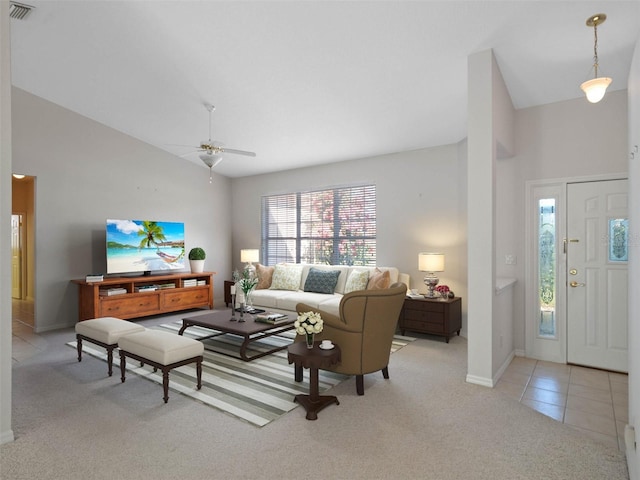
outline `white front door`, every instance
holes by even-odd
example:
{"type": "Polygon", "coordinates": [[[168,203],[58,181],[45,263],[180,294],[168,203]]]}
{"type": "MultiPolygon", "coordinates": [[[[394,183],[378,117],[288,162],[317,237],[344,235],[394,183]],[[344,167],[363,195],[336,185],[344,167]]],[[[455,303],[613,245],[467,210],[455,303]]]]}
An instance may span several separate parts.
{"type": "Polygon", "coordinates": [[[623,372],[628,372],[627,335],[628,314],[627,307],[627,261],[629,238],[627,180],[610,180],[567,184],[566,277],[567,301],[567,363],[623,372]]]}

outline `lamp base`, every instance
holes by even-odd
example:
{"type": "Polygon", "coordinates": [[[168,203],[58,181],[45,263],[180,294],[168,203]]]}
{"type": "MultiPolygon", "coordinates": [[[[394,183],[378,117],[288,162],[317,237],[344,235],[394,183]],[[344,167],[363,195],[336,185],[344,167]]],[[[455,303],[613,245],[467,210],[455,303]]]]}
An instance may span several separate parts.
{"type": "Polygon", "coordinates": [[[425,296],[425,298],[434,298],[437,296],[434,290],[438,283],[439,279],[434,273],[428,273],[424,278],[424,282],[428,288],[428,292],[425,296]]]}

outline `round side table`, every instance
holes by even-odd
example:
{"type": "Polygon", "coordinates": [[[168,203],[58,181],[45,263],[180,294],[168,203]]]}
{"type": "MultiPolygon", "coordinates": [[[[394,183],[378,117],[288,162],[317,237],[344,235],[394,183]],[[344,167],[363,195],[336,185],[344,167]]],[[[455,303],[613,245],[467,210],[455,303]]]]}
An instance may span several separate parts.
{"type": "Polygon", "coordinates": [[[295,396],[294,401],[300,403],[307,410],[306,420],[317,420],[317,413],[329,405],[334,403],[339,406],[338,398],[334,396],[323,396],[319,395],[319,387],[318,368],[327,368],[341,362],[341,351],[339,346],[335,344],[333,349],[329,350],[319,348],[320,342],[316,341],[312,349],[308,349],[305,342],[296,342],[288,347],[288,363],[295,363],[295,381],[302,381],[302,368],[309,368],[310,374],[309,395],[299,394],[295,396]]]}

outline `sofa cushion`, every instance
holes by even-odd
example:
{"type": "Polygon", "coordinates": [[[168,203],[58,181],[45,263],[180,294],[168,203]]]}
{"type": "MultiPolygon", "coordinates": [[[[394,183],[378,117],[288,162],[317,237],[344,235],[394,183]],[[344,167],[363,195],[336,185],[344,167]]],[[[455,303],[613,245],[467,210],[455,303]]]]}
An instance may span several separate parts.
{"type": "Polygon", "coordinates": [[[365,290],[367,287],[369,279],[369,270],[352,270],[347,278],[345,287],[344,292],[346,294],[352,292],[352,291],[365,290]]]}
{"type": "Polygon", "coordinates": [[[311,292],[329,294],[333,294],[340,274],[340,270],[322,270],[312,267],[309,272],[306,279],[303,290],[306,292],[311,292]]]}
{"type": "Polygon", "coordinates": [[[376,267],[375,272],[371,274],[367,286],[367,290],[385,289],[390,286],[390,274],[388,270],[382,271],[376,267]]]}
{"type": "Polygon", "coordinates": [[[297,303],[304,303],[314,308],[321,308],[321,305],[325,305],[330,306],[333,302],[338,308],[342,295],[338,294],[334,294],[330,295],[311,292],[296,291],[298,292],[286,292],[286,295],[279,296],[276,301],[277,305],[275,307],[276,310],[296,312],[297,303]]]}
{"type": "Polygon", "coordinates": [[[274,270],[274,266],[266,266],[259,264],[256,267],[256,273],[258,278],[258,282],[255,288],[256,290],[263,289],[267,289],[271,287],[274,270]]]}
{"type": "Polygon", "coordinates": [[[268,288],[275,290],[292,290],[297,291],[300,287],[300,283],[302,272],[302,266],[294,264],[276,264],[274,271],[271,286],[268,288]]]}

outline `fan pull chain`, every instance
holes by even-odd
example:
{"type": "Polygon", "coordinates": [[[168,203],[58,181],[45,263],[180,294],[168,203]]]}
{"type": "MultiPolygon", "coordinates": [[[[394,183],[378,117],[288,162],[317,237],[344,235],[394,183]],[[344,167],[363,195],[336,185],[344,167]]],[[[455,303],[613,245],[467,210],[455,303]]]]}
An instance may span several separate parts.
{"type": "Polygon", "coordinates": [[[210,167],[210,174],[209,183],[212,184],[212,168],[210,165],[209,169],[210,167]]]}

